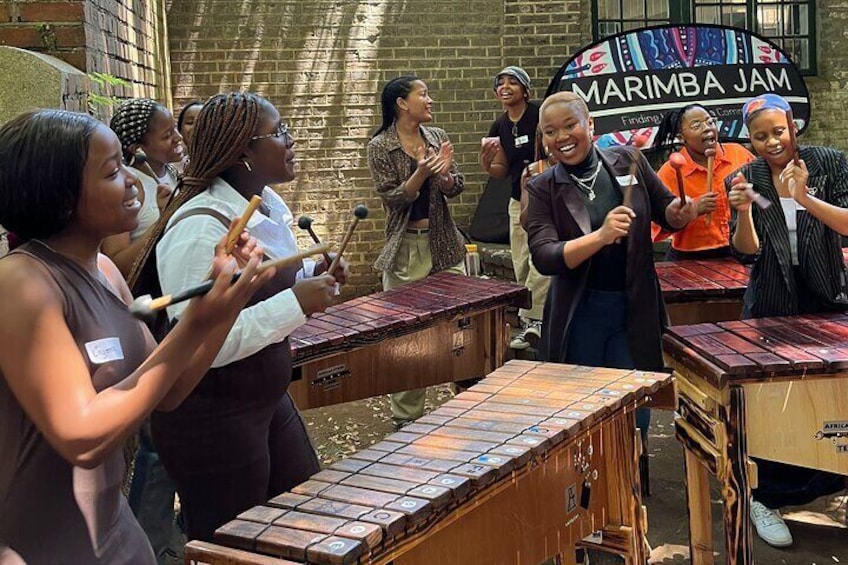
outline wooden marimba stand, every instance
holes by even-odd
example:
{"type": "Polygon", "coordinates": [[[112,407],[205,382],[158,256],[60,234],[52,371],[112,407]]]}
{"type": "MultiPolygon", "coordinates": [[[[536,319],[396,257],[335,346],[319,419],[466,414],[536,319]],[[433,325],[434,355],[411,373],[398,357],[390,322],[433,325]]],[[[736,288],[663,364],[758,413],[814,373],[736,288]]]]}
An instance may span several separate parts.
{"type": "Polygon", "coordinates": [[[735,259],[730,257],[721,259],[697,260],[684,260],[672,262],[659,262],[655,265],[671,325],[681,325],[708,322],[716,322],[739,319],[742,309],[742,298],[747,286],[749,275],[747,269],[735,259]]]}
{"type": "Polygon", "coordinates": [[[510,282],[444,273],[439,273],[394,289],[354,299],[328,308],[326,312],[314,315],[290,336],[295,377],[288,389],[299,409],[303,410],[449,382],[483,377],[504,363],[510,334],[505,314],[508,307],[530,307],[530,292],[524,287],[510,282]]]}
{"type": "Polygon", "coordinates": [[[676,435],[684,446],[689,510],[691,558],[693,565],[712,565],[713,560],[708,473],[717,477],[722,487],[728,565],[752,564],[752,526],[749,519],[751,489],[756,488],[757,473],[751,457],[848,475],[848,358],[848,316],[841,314],[756,319],[669,328],[663,343],[667,361],[675,368],[679,417],[675,419],[676,435]]]}
{"type": "Polygon", "coordinates": [[[620,554],[629,565],[646,564],[648,556],[638,468],[639,444],[634,411],[654,397],[671,391],[671,375],[513,360],[432,413],[381,442],[327,468],[299,486],[241,514],[216,532],[216,544],[192,542],[186,546],[186,563],[218,565],[286,563],[279,558],[318,565],[364,563],[405,565],[492,564],[537,565],[558,554],[566,565],[574,565],[576,548],[591,547],[620,554]]]}

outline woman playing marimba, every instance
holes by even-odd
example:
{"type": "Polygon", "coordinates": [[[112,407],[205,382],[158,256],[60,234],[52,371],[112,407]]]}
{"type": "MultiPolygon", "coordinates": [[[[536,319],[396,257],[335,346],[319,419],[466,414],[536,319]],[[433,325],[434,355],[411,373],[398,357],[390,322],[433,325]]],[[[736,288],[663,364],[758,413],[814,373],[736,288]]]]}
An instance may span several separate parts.
{"type": "MultiPolygon", "coordinates": [[[[719,143],[719,133],[716,122],[707,109],[699,104],[690,104],[681,108],[667,112],[657,132],[655,146],[673,148],[682,144],[679,154],[683,157],[681,176],[685,194],[696,199],[698,207],[699,217],[684,228],[672,234],[663,231],[655,224],[651,227],[655,242],[671,237],[671,243],[666,256],[667,260],[716,258],[729,255],[729,226],[730,210],[723,184],[724,177],[754,159],[753,155],[739,143],[719,143]],[[710,175],[708,167],[713,167],[710,175]]],[[[670,161],[666,161],[656,174],[674,194],[679,196],[677,174],[670,161]]]]}
{"type": "MultiPolygon", "coordinates": [[[[130,315],[127,306],[133,300],[120,272],[99,250],[102,238],[136,228],[140,206],[134,175],[123,165],[119,140],[112,131],[88,115],[56,110],[43,110],[20,115],[0,129],[0,222],[26,241],[0,261],[0,426],[0,563],[18,563],[16,553],[27,563],[152,564],[157,562],[121,491],[125,468],[122,446],[154,408],[173,409],[190,393],[206,372],[243,305],[273,275],[272,271],[251,280],[262,251],[256,249],[239,282],[230,284],[235,265],[220,239],[215,250],[216,284],[208,295],[190,302],[179,325],[158,347],[146,327],[130,315]]],[[[207,270],[213,252],[204,253],[207,270]]]]}
{"type": "MultiPolygon", "coordinates": [[[[845,290],[845,269],[839,235],[848,233],[848,161],[840,151],[826,147],[795,147],[790,129],[796,125],[787,121],[788,102],[778,95],[768,94],[750,100],[742,110],[753,148],[759,157],[724,182],[730,187],[729,200],[735,211],[731,244],[735,253],[753,263],[750,279],[744,298],[743,318],[806,314],[845,309],[848,305],[845,290]],[[752,206],[752,188],[773,204],[765,209],[752,206]]],[[[770,545],[784,547],[792,544],[792,536],[777,510],[781,506],[806,504],[819,497],[845,488],[844,477],[763,460],[758,460],[758,488],[752,492],[751,518],[760,537],[770,545]]]]}
{"type": "MultiPolygon", "coordinates": [[[[465,253],[462,237],[451,216],[446,200],[460,194],[464,187],[464,177],[458,170],[450,140],[444,130],[423,125],[433,119],[432,102],[427,85],[415,76],[402,76],[386,83],[381,95],[382,123],[367,146],[369,168],[386,211],[386,244],[374,266],[383,272],[383,289],[387,290],[425,277],[432,272],[449,271],[464,273],[463,261],[465,253]]],[[[423,415],[424,390],[415,390],[393,394],[391,400],[393,417],[397,427],[423,415]]]]}
{"type": "MultiPolygon", "coordinates": [[[[682,202],[665,187],[638,149],[627,147],[600,149],[593,145],[593,121],[584,100],[571,92],[559,92],[546,99],[540,110],[540,127],[545,150],[559,162],[534,178],[527,184],[528,200],[527,228],[533,261],[541,273],[552,276],[552,286],[545,308],[541,352],[544,360],[594,366],[656,370],[664,368],[660,340],[666,317],[653,261],[650,228],[652,220],[671,232],[680,229],[698,215],[693,201],[682,202]]],[[[646,434],[648,414],[643,412],[639,426],[646,434]]]]}
{"type": "MultiPolygon", "coordinates": [[[[188,539],[212,540],[214,530],[242,511],[295,486],[319,470],[319,464],[301,418],[287,390],[291,377],[291,349],[287,336],[306,321],[306,316],[324,309],[334,301],[336,281],[345,283],[348,265],[342,261],[332,277],[324,272],[328,266],[324,260],[279,269],[276,277],[261,289],[238,317],[221,350],[199,387],[174,412],[156,412],[150,417],[154,441],[167,470],[176,483],[188,539]]],[[[295,162],[294,141],[275,106],[253,93],[218,94],[205,103],[197,119],[191,147],[191,160],[177,195],[164,211],[158,227],[161,239],[155,249],[156,267],[163,292],[170,293],[199,284],[205,277],[205,268],[198,257],[227,231],[228,220],[241,213],[254,195],[262,195],[262,204],[248,224],[248,231],[262,243],[267,256],[273,260],[297,253],[291,213],[284,200],[268,186],[293,180],[295,162]]],[[[182,318],[182,303],[168,308],[170,320],[182,318]]]]}

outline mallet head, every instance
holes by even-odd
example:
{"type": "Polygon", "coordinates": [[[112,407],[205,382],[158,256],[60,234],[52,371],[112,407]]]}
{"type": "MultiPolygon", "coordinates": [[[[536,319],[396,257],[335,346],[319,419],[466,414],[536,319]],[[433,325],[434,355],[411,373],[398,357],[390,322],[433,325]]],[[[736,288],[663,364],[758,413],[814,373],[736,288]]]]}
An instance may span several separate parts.
{"type": "Polygon", "coordinates": [[[311,217],[306,215],[301,215],[298,220],[298,227],[304,230],[308,230],[311,228],[313,221],[311,217]]]}

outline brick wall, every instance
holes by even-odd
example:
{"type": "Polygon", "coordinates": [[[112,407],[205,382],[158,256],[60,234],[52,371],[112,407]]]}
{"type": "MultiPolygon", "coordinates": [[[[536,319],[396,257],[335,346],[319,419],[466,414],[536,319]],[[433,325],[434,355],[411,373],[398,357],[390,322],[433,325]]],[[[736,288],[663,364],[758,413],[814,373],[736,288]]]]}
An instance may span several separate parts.
{"type": "Polygon", "coordinates": [[[800,143],[828,145],[848,151],[848,70],[848,35],[844,32],[848,26],[848,4],[843,0],[817,0],[817,14],[818,68],[816,77],[805,77],[811,99],[811,124],[801,139],[800,143]]]}
{"type": "Polygon", "coordinates": [[[0,3],[0,45],[9,45],[50,54],[88,73],[97,72],[110,74],[129,81],[132,86],[105,93],[121,96],[150,96],[170,103],[170,82],[167,47],[165,35],[164,4],[162,0],[6,0],[0,3]]]}
{"type": "Polygon", "coordinates": [[[367,168],[365,146],[379,119],[379,91],[388,78],[412,72],[428,82],[434,101],[434,124],[445,129],[452,139],[460,168],[466,177],[466,192],[452,203],[452,211],[459,225],[469,225],[485,180],[477,164],[479,141],[501,109],[491,90],[493,74],[507,64],[521,64],[528,70],[540,96],[557,67],[589,37],[588,8],[579,1],[423,0],[371,2],[345,2],[322,0],[262,1],[182,0],[169,3],[168,16],[175,106],[225,90],[248,89],[263,94],[275,103],[296,134],[299,178],[281,189],[296,214],[311,214],[319,236],[337,244],[350,218],[353,206],[361,201],[369,206],[372,215],[358,228],[347,255],[355,270],[347,294],[365,294],[379,289],[379,278],[371,266],[384,243],[384,216],[367,168]]]}

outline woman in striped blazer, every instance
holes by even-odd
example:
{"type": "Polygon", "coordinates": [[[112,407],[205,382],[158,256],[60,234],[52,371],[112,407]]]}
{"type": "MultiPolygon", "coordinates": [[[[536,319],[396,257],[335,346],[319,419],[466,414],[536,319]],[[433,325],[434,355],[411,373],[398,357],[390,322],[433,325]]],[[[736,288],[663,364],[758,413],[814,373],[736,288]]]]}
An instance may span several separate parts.
{"type": "MultiPolygon", "coordinates": [[[[750,100],[742,109],[754,151],[759,157],[724,180],[729,189],[729,202],[735,210],[731,234],[731,247],[734,254],[753,263],[750,279],[744,299],[743,318],[807,314],[846,309],[848,302],[845,291],[846,282],[840,235],[848,234],[848,162],[842,152],[826,147],[799,147],[797,162],[789,129],[796,126],[787,122],[788,103],[778,95],[768,94],[750,100]],[[753,189],[772,204],[765,208],[751,206],[753,193],[748,189],[753,189]]],[[[836,475],[757,459],[760,485],[752,492],[751,517],[760,537],[771,545],[782,548],[792,544],[791,534],[776,509],[788,505],[806,504],[816,498],[845,488],[845,478],[836,475]]]]}

